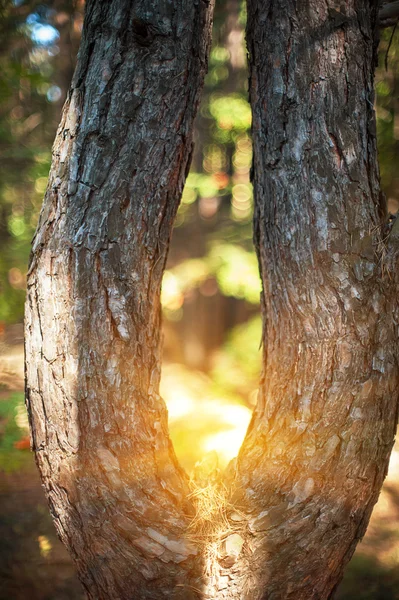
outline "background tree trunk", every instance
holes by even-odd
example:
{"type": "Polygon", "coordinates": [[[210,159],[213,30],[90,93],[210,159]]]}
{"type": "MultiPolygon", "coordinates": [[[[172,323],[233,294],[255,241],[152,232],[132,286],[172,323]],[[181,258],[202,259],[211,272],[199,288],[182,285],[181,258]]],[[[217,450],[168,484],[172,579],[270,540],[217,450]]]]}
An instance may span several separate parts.
{"type": "Polygon", "coordinates": [[[192,505],[187,500],[187,480],[176,460],[167,432],[167,411],[158,393],[160,373],[160,286],[173,223],[190,160],[192,127],[205,72],[211,30],[212,2],[166,1],[91,0],[87,3],[84,29],[78,62],[53,149],[53,164],[31,258],[26,309],[27,402],[31,423],[33,446],[58,533],[74,558],[89,598],[190,598],[200,569],[196,548],[184,538],[192,505]]]}
{"type": "Polygon", "coordinates": [[[396,429],[399,375],[397,336],[398,313],[397,286],[390,269],[396,268],[396,257],[379,187],[373,103],[374,40],[375,8],[368,0],[353,0],[345,4],[345,12],[337,12],[335,2],[249,0],[247,29],[250,67],[250,92],[253,114],[255,218],[255,239],[263,282],[264,364],[258,403],[237,463],[234,501],[248,516],[244,548],[236,569],[249,575],[236,582],[236,598],[302,600],[329,598],[342,576],[343,568],[363,535],[385,475],[396,429]]]}

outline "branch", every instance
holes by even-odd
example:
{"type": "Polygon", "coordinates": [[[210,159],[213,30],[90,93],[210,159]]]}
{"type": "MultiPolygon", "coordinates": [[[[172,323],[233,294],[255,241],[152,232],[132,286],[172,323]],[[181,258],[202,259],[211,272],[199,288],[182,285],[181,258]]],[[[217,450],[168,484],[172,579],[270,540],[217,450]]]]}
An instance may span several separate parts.
{"type": "Polygon", "coordinates": [[[379,26],[382,28],[394,25],[399,18],[399,1],[395,1],[384,4],[381,8],[379,12],[379,26]]]}

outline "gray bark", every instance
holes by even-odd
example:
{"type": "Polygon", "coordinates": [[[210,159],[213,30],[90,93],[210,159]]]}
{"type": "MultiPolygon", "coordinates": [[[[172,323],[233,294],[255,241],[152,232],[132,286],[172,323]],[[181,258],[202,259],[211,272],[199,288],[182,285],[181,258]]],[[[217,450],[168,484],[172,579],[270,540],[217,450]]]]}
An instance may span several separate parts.
{"type": "Polygon", "coordinates": [[[375,11],[368,0],[353,0],[345,4],[345,15],[336,11],[334,1],[307,0],[303,2],[248,0],[248,42],[250,57],[250,92],[253,114],[255,218],[255,238],[263,284],[264,362],[258,404],[237,462],[238,489],[234,498],[250,514],[247,556],[243,556],[252,571],[237,597],[304,600],[329,598],[365,529],[385,475],[396,429],[399,381],[397,332],[398,318],[395,235],[389,234],[384,204],[380,193],[377,161],[373,88],[375,11]],[[260,591],[250,596],[255,581],[260,591]]]}
{"type": "Polygon", "coordinates": [[[197,550],[185,537],[192,506],[187,497],[187,478],[177,463],[168,435],[166,408],[158,393],[160,373],[160,287],[173,223],[190,160],[192,127],[206,66],[211,27],[212,5],[201,0],[164,1],[92,0],[87,3],[83,37],[77,65],[53,149],[53,160],[47,192],[32,249],[26,309],[27,403],[31,421],[33,447],[57,530],[73,557],[89,598],[189,598],[200,571],[197,550]]]}
{"type": "Polygon", "coordinates": [[[160,286],[173,222],[189,159],[192,125],[206,64],[212,7],[203,2],[134,2],[88,2],[84,34],[77,68],[56,139],[50,181],[33,247],[26,310],[27,402],[36,457],[58,532],[74,559],[90,599],[197,598],[255,600],[322,600],[330,598],[365,528],[385,475],[396,426],[399,379],[397,337],[397,227],[388,224],[379,188],[373,104],[373,76],[377,11],[368,0],[350,0],[343,15],[332,1],[248,0],[248,38],[254,147],[255,235],[263,284],[264,362],[258,404],[239,456],[220,485],[212,471],[196,474],[206,493],[192,497],[186,476],[178,465],[168,436],[166,407],[158,394],[160,371],[160,286]]]}

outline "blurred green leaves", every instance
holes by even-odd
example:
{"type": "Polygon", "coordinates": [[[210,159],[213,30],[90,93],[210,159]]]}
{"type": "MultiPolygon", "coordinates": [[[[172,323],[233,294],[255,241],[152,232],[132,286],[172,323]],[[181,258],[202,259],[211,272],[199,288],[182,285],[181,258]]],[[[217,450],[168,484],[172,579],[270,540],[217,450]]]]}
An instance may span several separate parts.
{"type": "Polygon", "coordinates": [[[251,110],[247,99],[235,93],[227,95],[214,94],[210,97],[209,106],[210,115],[214,118],[217,128],[221,131],[217,137],[223,136],[223,141],[227,142],[231,138],[224,136],[229,132],[245,132],[251,127],[251,110]]]}
{"type": "Polygon", "coordinates": [[[388,207],[391,212],[396,212],[399,207],[399,176],[397,166],[399,147],[399,31],[397,27],[394,33],[390,27],[381,32],[379,59],[379,67],[376,72],[376,93],[377,135],[382,188],[388,199],[388,207]],[[393,37],[388,56],[386,56],[392,33],[393,37]],[[388,70],[385,70],[385,62],[387,62],[388,70]]]}
{"type": "Polygon", "coordinates": [[[174,310],[179,310],[184,301],[184,294],[193,289],[198,287],[207,279],[211,278],[215,279],[222,294],[246,301],[250,304],[259,305],[261,287],[257,261],[255,254],[239,246],[221,242],[212,244],[207,254],[202,258],[186,260],[165,272],[162,287],[162,304],[167,317],[174,310]]]}
{"type": "Polygon", "coordinates": [[[26,466],[29,467],[32,459],[28,451],[19,449],[16,446],[20,440],[28,435],[28,423],[26,411],[24,403],[24,394],[20,393],[14,393],[0,402],[0,471],[10,472],[18,470],[26,466]]]}
{"type": "Polygon", "coordinates": [[[24,284],[31,242],[35,229],[46,185],[51,159],[51,147],[59,117],[62,97],[70,80],[71,66],[70,50],[76,38],[73,18],[78,12],[77,3],[61,3],[51,6],[32,0],[21,2],[7,0],[0,5],[0,322],[16,322],[22,320],[24,300],[24,284]]]}
{"type": "Polygon", "coordinates": [[[210,270],[215,276],[221,291],[224,295],[242,299],[252,304],[259,304],[261,287],[257,261],[255,254],[247,251],[239,246],[221,243],[212,247],[208,256],[208,263],[210,266],[210,270]]]}

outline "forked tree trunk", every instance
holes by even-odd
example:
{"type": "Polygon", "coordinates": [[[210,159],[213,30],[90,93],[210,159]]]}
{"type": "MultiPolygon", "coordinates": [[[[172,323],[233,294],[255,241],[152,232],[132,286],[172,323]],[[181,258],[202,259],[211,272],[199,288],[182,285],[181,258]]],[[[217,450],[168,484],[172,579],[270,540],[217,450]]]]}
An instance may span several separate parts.
{"type": "Polygon", "coordinates": [[[79,61],[55,143],[50,181],[32,253],[26,313],[27,400],[36,457],[58,532],[72,554],[90,599],[158,599],[323,600],[330,597],[366,525],[384,479],[395,430],[398,393],[397,328],[395,229],[388,226],[379,191],[373,104],[374,34],[375,11],[368,0],[350,0],[343,15],[333,1],[253,0],[248,1],[248,36],[254,145],[255,236],[263,282],[264,364],[258,405],[237,461],[229,467],[223,486],[204,481],[205,493],[192,500],[186,477],[177,462],[168,437],[166,409],[158,394],[160,370],[160,285],[173,221],[189,159],[192,123],[205,70],[212,6],[204,1],[89,1],[79,61]]]}

